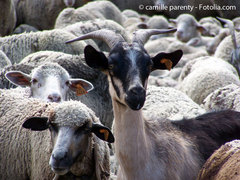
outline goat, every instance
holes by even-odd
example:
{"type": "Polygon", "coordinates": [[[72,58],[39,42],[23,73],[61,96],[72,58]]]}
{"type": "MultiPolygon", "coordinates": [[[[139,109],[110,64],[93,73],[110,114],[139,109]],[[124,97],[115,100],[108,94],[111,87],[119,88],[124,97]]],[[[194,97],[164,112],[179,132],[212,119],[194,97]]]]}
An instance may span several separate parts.
{"type": "MultiPolygon", "coordinates": [[[[141,180],[145,179],[158,180],[186,180],[196,179],[199,170],[203,162],[201,152],[194,140],[188,132],[183,130],[180,125],[173,125],[169,120],[155,119],[151,119],[143,116],[142,110],[146,97],[147,82],[150,72],[159,69],[170,69],[176,65],[183,55],[181,49],[171,53],[159,53],[155,56],[151,58],[147,53],[143,46],[150,36],[161,33],[172,32],[176,30],[161,30],[149,29],[147,30],[140,30],[136,31],[131,44],[127,43],[120,35],[108,30],[101,30],[89,33],[67,42],[67,43],[90,38],[96,38],[105,41],[111,49],[108,59],[103,53],[96,50],[91,46],[86,46],[84,50],[85,59],[88,66],[98,69],[105,73],[108,77],[109,83],[109,89],[112,100],[115,120],[114,132],[115,136],[115,145],[116,155],[120,165],[118,175],[118,179],[136,179],[141,180]]],[[[212,133],[217,130],[206,121],[206,125],[211,129],[212,133]]],[[[229,126],[237,122],[231,120],[229,126]]],[[[221,132],[224,133],[225,127],[224,125],[221,132]]]]}

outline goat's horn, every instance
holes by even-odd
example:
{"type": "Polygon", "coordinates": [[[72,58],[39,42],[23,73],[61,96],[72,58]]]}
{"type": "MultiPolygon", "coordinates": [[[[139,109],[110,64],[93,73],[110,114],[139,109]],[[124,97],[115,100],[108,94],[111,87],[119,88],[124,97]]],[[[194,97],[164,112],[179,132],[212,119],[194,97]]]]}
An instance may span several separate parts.
{"type": "Polygon", "coordinates": [[[135,30],[133,38],[133,42],[137,42],[143,44],[143,46],[146,42],[150,37],[150,36],[160,34],[175,32],[178,29],[140,29],[136,31],[135,30]]]}
{"type": "Polygon", "coordinates": [[[232,42],[235,50],[236,48],[237,50],[237,44],[235,34],[235,30],[234,23],[230,20],[224,18],[216,17],[216,18],[222,22],[227,24],[230,30],[230,31],[232,38],[232,42]]]}
{"type": "Polygon", "coordinates": [[[79,40],[92,39],[98,39],[104,41],[111,49],[120,41],[125,41],[121,35],[117,34],[114,32],[110,30],[104,29],[100,30],[99,30],[88,33],[81,36],[77,38],[66,42],[67,43],[71,43],[79,40]]]}

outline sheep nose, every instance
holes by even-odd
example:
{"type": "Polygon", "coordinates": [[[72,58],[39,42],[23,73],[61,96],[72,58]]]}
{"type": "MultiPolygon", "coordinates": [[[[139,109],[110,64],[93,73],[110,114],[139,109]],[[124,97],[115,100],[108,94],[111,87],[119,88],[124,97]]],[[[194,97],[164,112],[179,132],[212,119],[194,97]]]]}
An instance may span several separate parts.
{"type": "Polygon", "coordinates": [[[55,93],[52,94],[51,93],[48,97],[48,100],[51,102],[60,102],[61,100],[61,98],[59,94],[55,93]]]}
{"type": "Polygon", "coordinates": [[[177,32],[177,38],[181,38],[183,35],[183,31],[179,30],[177,32]]]}
{"type": "Polygon", "coordinates": [[[145,94],[145,92],[144,88],[140,87],[134,87],[130,89],[129,92],[133,95],[137,96],[141,96],[141,95],[145,94]]]}
{"type": "Polygon", "coordinates": [[[67,152],[63,151],[59,152],[60,151],[56,152],[55,151],[52,155],[52,157],[55,161],[59,162],[57,161],[61,161],[64,160],[67,156],[67,152]]]}

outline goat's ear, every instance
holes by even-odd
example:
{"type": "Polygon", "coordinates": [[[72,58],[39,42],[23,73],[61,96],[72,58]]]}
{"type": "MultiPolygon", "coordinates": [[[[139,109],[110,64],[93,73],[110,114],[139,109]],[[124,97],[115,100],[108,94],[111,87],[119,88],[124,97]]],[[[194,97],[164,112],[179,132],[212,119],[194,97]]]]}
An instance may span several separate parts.
{"type": "Polygon", "coordinates": [[[41,131],[45,130],[49,128],[48,119],[48,117],[32,117],[28,119],[23,123],[22,127],[28,129],[32,130],[33,131],[41,131]]]}
{"type": "Polygon", "coordinates": [[[31,77],[29,75],[19,71],[10,71],[6,73],[5,76],[10,82],[18,86],[30,86],[31,84],[31,77]]]}
{"type": "Polygon", "coordinates": [[[90,91],[94,89],[94,86],[89,82],[83,79],[70,79],[69,81],[69,85],[68,85],[71,90],[77,93],[75,94],[78,96],[80,96],[86,94],[90,91]]]}
{"type": "Polygon", "coordinates": [[[153,64],[153,66],[152,71],[157,70],[155,69],[166,70],[166,69],[170,70],[178,63],[181,58],[183,54],[183,51],[182,50],[178,50],[170,53],[160,53],[156,55],[156,56],[152,58],[153,64]]]}
{"type": "Polygon", "coordinates": [[[114,141],[115,140],[113,135],[109,128],[108,128],[105,126],[99,124],[93,123],[92,125],[91,132],[92,132],[99,138],[110,143],[113,143],[114,141]]]}
{"type": "Polygon", "coordinates": [[[98,51],[93,47],[91,45],[87,45],[84,50],[85,62],[86,60],[87,65],[93,68],[95,68],[103,71],[107,69],[108,67],[108,60],[106,56],[105,57],[104,53],[98,51]]]}

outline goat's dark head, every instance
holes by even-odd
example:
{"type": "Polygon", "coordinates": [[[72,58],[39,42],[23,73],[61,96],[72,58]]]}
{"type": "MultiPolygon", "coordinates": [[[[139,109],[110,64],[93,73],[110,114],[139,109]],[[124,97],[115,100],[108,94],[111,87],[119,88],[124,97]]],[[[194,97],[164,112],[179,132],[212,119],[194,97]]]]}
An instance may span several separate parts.
{"type": "Polygon", "coordinates": [[[106,42],[111,49],[108,58],[103,53],[98,51],[89,45],[85,47],[84,53],[86,62],[90,67],[98,69],[107,74],[110,83],[110,92],[112,99],[117,101],[123,105],[128,105],[132,110],[137,110],[141,109],[145,101],[147,84],[147,80],[151,71],[158,69],[170,69],[176,65],[182,56],[182,51],[178,50],[172,53],[160,53],[155,56],[151,58],[146,51],[143,46],[150,36],[153,35],[163,33],[173,32],[176,30],[157,30],[150,29],[146,30],[138,30],[134,35],[132,43],[130,44],[125,41],[122,36],[113,32],[109,30],[101,30],[89,33],[82,36],[76,39],[66,42],[69,43],[74,41],[92,38],[100,39],[106,42]]]}

